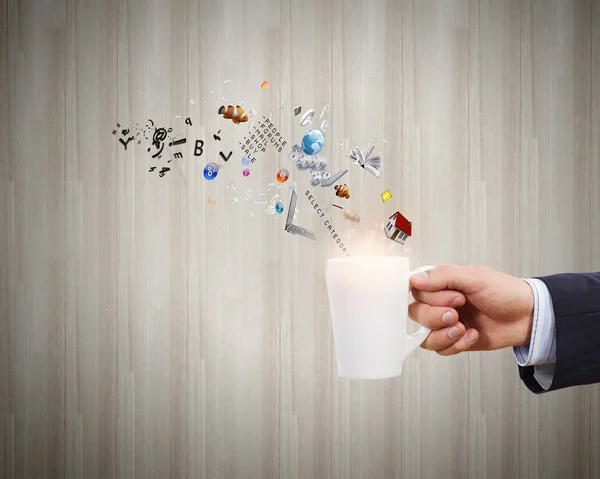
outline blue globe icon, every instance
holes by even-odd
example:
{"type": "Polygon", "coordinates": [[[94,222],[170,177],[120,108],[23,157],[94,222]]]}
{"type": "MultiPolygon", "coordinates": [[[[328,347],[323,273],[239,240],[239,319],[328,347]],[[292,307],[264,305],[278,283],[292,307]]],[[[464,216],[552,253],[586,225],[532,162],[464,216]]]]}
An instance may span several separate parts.
{"type": "Polygon", "coordinates": [[[312,129],[305,134],[302,141],[302,149],[305,154],[310,155],[315,155],[320,152],[324,145],[324,135],[322,131],[318,129],[312,129]]]}

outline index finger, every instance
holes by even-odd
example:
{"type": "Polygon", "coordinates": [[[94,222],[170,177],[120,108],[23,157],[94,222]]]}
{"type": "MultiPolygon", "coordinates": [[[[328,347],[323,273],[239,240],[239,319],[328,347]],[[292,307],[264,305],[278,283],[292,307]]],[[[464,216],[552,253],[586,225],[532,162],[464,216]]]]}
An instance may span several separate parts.
{"type": "Polygon", "coordinates": [[[470,289],[477,284],[476,268],[469,267],[450,264],[441,264],[428,271],[414,275],[410,279],[412,287],[423,291],[434,292],[449,289],[468,293],[470,289]]]}
{"type": "Polygon", "coordinates": [[[412,295],[415,300],[433,306],[457,308],[463,306],[466,302],[466,298],[461,292],[450,290],[445,290],[433,292],[424,291],[414,288],[412,291],[412,295]]]}

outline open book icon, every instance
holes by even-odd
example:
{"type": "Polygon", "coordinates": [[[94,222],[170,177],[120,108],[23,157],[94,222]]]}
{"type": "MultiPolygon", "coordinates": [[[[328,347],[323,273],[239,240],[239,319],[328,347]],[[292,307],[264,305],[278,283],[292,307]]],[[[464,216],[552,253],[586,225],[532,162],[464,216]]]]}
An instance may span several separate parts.
{"type": "Polygon", "coordinates": [[[297,195],[294,189],[292,193],[288,213],[285,225],[285,231],[294,234],[302,236],[309,239],[316,240],[314,233],[303,228],[292,224],[294,214],[297,201],[297,195]]]}
{"type": "Polygon", "coordinates": [[[382,161],[380,156],[376,156],[372,157],[370,156],[375,146],[376,145],[372,145],[369,150],[364,153],[357,147],[351,149],[347,156],[355,162],[355,163],[371,173],[375,176],[379,178],[380,174],[381,165],[382,161]]]}

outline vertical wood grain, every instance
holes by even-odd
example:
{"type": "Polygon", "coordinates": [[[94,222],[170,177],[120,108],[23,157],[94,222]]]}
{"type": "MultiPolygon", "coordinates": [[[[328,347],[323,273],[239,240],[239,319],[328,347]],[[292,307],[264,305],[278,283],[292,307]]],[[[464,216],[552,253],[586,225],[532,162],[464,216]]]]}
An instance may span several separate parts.
{"type": "MultiPolygon", "coordinates": [[[[600,217],[600,0],[592,2],[590,19],[591,29],[591,76],[590,80],[591,104],[590,156],[591,160],[590,189],[591,200],[590,225],[591,236],[590,240],[591,250],[591,263],[589,268],[592,272],[600,270],[600,217]]],[[[590,448],[600,443],[600,387],[591,387],[591,405],[589,414],[592,419],[590,423],[591,432],[590,443],[590,448]]],[[[591,454],[590,477],[600,476],[600,456],[596,454],[591,454]]]]}
{"type": "Polygon", "coordinates": [[[10,117],[9,110],[8,37],[8,4],[4,1],[0,6],[0,125],[0,193],[0,223],[2,227],[0,231],[0,361],[5,367],[0,368],[0,476],[8,478],[14,478],[14,448],[15,444],[14,435],[14,416],[10,403],[11,382],[10,365],[11,325],[10,321],[11,281],[14,276],[14,272],[9,270],[9,251],[15,236],[14,215],[14,186],[9,169],[11,165],[9,158],[10,149],[8,128],[10,117]]]}
{"type": "Polygon", "coordinates": [[[9,128],[7,156],[2,165],[8,164],[8,169],[3,175],[6,206],[8,250],[6,259],[9,297],[6,326],[10,340],[8,359],[10,365],[8,393],[9,409],[5,424],[12,440],[9,477],[52,477],[64,475],[65,371],[65,238],[64,234],[65,210],[65,2],[56,2],[52,5],[33,2],[11,2],[7,7],[8,117],[3,120],[3,128],[9,128]]]}
{"type": "Polygon", "coordinates": [[[325,155],[333,172],[349,169],[342,181],[352,189],[345,206],[358,212],[362,222],[354,224],[333,208],[326,214],[351,249],[363,237],[375,239],[386,218],[399,209],[413,221],[414,235],[404,248],[382,241],[393,254],[409,255],[412,267],[443,262],[487,265],[519,277],[600,269],[600,3],[596,0],[551,1],[431,0],[337,0],[298,2],[293,0],[146,2],[139,0],[0,2],[0,477],[49,477],[332,478],[371,477],[595,477],[599,475],[600,387],[588,386],[536,396],[522,386],[511,350],[444,358],[420,349],[405,361],[402,377],[387,381],[356,382],[338,378],[323,270],[325,260],[340,253],[304,194],[308,189],[323,206],[332,202],[329,190],[309,186],[309,172],[297,171],[286,155],[306,130],[291,111],[296,105],[317,112],[312,127],[320,127],[322,106],[328,105],[325,155]],[[150,119],[188,138],[180,159],[171,158],[171,171],[159,178],[143,144],[123,149],[111,132],[118,122],[126,129],[150,119]],[[238,104],[272,120],[288,144],[282,151],[259,153],[248,178],[243,177],[239,143],[253,121],[236,126],[215,113],[220,105],[238,104]],[[385,159],[380,180],[354,166],[346,156],[349,148],[372,142],[385,159]],[[297,223],[317,234],[316,243],[283,231],[292,184],[298,192],[297,223]],[[257,201],[277,196],[286,207],[283,216],[269,215],[257,201]],[[222,163],[217,180],[205,181],[202,170],[208,162],[222,163]],[[290,169],[288,184],[273,184],[278,168],[290,169]],[[203,155],[194,156],[195,140],[204,140],[203,155]],[[393,200],[382,205],[380,194],[389,188],[393,200]],[[226,164],[218,152],[233,153],[226,164]]]}
{"type": "Polygon", "coordinates": [[[70,2],[66,4],[67,28],[66,57],[66,173],[66,259],[67,282],[66,301],[66,434],[65,461],[67,477],[97,477],[108,478],[116,476],[117,443],[116,438],[117,412],[116,351],[117,340],[116,193],[116,150],[114,139],[106,136],[106,132],[116,128],[117,84],[116,79],[117,15],[115,2],[70,2]]]}

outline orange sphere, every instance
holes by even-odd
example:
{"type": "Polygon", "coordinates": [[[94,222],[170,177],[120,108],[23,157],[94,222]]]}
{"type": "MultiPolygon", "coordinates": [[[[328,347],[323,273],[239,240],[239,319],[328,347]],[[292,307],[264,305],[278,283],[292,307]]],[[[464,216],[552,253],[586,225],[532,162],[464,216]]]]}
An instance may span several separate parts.
{"type": "Polygon", "coordinates": [[[276,177],[278,182],[282,183],[286,182],[289,177],[289,171],[286,169],[284,168],[279,170],[276,177]]]}

